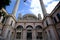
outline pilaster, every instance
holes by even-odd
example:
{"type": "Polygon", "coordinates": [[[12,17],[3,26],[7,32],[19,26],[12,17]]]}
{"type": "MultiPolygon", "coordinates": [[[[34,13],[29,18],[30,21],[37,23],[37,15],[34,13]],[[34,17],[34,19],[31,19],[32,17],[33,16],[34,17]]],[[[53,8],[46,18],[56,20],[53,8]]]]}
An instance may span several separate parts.
{"type": "Polygon", "coordinates": [[[36,40],[36,31],[37,30],[33,29],[32,34],[32,40],[36,40]]]}
{"type": "Polygon", "coordinates": [[[25,28],[23,31],[23,40],[27,40],[26,36],[27,38],[27,32],[25,28]]]}

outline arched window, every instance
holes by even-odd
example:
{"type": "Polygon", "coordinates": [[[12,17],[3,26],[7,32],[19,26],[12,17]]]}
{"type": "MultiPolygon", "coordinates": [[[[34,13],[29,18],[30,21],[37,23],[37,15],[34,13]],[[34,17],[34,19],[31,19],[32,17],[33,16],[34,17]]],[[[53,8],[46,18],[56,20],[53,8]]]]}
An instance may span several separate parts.
{"type": "Polygon", "coordinates": [[[26,27],[27,31],[27,40],[32,40],[32,31],[33,27],[30,25],[29,25],[26,27]]]}
{"type": "Polygon", "coordinates": [[[22,25],[18,25],[20,26],[17,26],[16,31],[16,39],[21,39],[22,35],[23,26],[22,25]]]}
{"type": "Polygon", "coordinates": [[[53,17],[54,23],[57,23],[57,21],[55,17],[53,17]]]}
{"type": "Polygon", "coordinates": [[[46,19],[46,24],[48,27],[48,21],[46,19]]]}
{"type": "Polygon", "coordinates": [[[4,22],[6,18],[7,17],[3,17],[2,23],[4,23],[4,22]]]}
{"type": "Polygon", "coordinates": [[[1,15],[0,19],[3,15],[2,23],[4,23],[6,18],[4,13],[1,13],[1,15]]]}
{"type": "Polygon", "coordinates": [[[13,22],[12,20],[10,25],[12,26],[13,22]]]}
{"type": "Polygon", "coordinates": [[[42,26],[38,25],[37,24],[36,29],[42,29],[42,26]]]}
{"type": "MultiPolygon", "coordinates": [[[[37,34],[36,39],[38,40],[42,40],[42,32],[38,31],[37,30],[37,34]]],[[[42,31],[42,26],[38,25],[37,25],[35,29],[38,30],[40,30],[41,29],[42,31]]]]}
{"type": "Polygon", "coordinates": [[[60,21],[60,13],[58,13],[57,16],[60,21]]]}

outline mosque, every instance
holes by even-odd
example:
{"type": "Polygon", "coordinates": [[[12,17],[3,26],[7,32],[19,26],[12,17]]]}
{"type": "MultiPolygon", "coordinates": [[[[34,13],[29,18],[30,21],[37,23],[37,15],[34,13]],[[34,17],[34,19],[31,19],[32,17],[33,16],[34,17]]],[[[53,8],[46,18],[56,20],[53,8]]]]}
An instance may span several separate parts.
{"type": "Polygon", "coordinates": [[[20,13],[17,21],[15,16],[19,5],[20,0],[17,0],[16,3],[15,7],[14,5],[14,9],[12,13],[13,14],[8,14],[8,13],[3,7],[0,11],[0,40],[60,40],[60,2],[59,2],[50,14],[47,14],[46,10],[44,6],[43,0],[39,0],[41,5],[42,11],[44,16],[43,19],[42,19],[40,14],[39,13],[37,18],[34,14],[26,14],[22,16],[20,13]]]}

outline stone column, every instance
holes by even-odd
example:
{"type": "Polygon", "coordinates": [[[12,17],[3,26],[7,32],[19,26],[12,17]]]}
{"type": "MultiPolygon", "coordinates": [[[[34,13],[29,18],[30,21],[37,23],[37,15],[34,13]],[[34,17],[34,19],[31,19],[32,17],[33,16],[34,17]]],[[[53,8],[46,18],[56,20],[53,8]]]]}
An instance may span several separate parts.
{"type": "Polygon", "coordinates": [[[13,16],[16,16],[16,12],[17,12],[19,6],[20,0],[16,0],[16,3],[14,7],[13,12],[12,11],[13,16]]]}
{"type": "Polygon", "coordinates": [[[44,5],[43,0],[40,0],[41,8],[42,8],[43,16],[46,16],[47,13],[44,5]]]}
{"type": "Polygon", "coordinates": [[[49,32],[47,31],[48,40],[51,40],[49,32]]]}
{"type": "Polygon", "coordinates": [[[36,40],[36,31],[34,29],[32,32],[32,40],[36,40]]]}
{"type": "Polygon", "coordinates": [[[52,40],[56,40],[56,37],[54,32],[52,28],[50,31],[51,32],[52,40]]]}
{"type": "Polygon", "coordinates": [[[27,40],[26,38],[27,36],[27,32],[25,28],[23,31],[23,40],[27,40]]]}

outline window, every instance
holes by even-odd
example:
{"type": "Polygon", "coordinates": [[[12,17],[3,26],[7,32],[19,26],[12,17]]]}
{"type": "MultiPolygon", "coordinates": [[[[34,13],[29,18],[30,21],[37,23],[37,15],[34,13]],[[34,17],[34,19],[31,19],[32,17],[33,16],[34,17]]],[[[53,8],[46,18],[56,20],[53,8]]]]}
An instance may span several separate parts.
{"type": "Polygon", "coordinates": [[[4,23],[5,19],[5,17],[3,17],[2,23],[4,23]]]}
{"type": "Polygon", "coordinates": [[[37,39],[42,39],[42,32],[37,32],[37,39]]]}
{"type": "Polygon", "coordinates": [[[32,40],[32,31],[33,27],[30,25],[29,25],[26,27],[27,31],[27,40],[32,40]]]}
{"type": "Polygon", "coordinates": [[[10,25],[12,26],[13,22],[12,20],[10,25]]]}
{"type": "Polygon", "coordinates": [[[46,24],[48,27],[48,23],[46,19],[46,24]]]}
{"type": "Polygon", "coordinates": [[[58,12],[57,16],[60,21],[60,14],[58,12]]]}
{"type": "Polygon", "coordinates": [[[27,32],[27,39],[29,39],[27,40],[32,39],[32,32],[27,32]]]}
{"type": "Polygon", "coordinates": [[[16,29],[16,33],[17,31],[16,35],[16,39],[21,39],[22,35],[23,26],[22,25],[18,25],[16,29]]]}
{"type": "Polygon", "coordinates": [[[17,32],[16,39],[21,39],[21,32],[17,32]]]}
{"type": "Polygon", "coordinates": [[[53,17],[54,22],[57,23],[57,21],[55,17],[53,17]]]}
{"type": "Polygon", "coordinates": [[[7,18],[6,16],[3,23],[5,24],[6,22],[7,18]]]}

